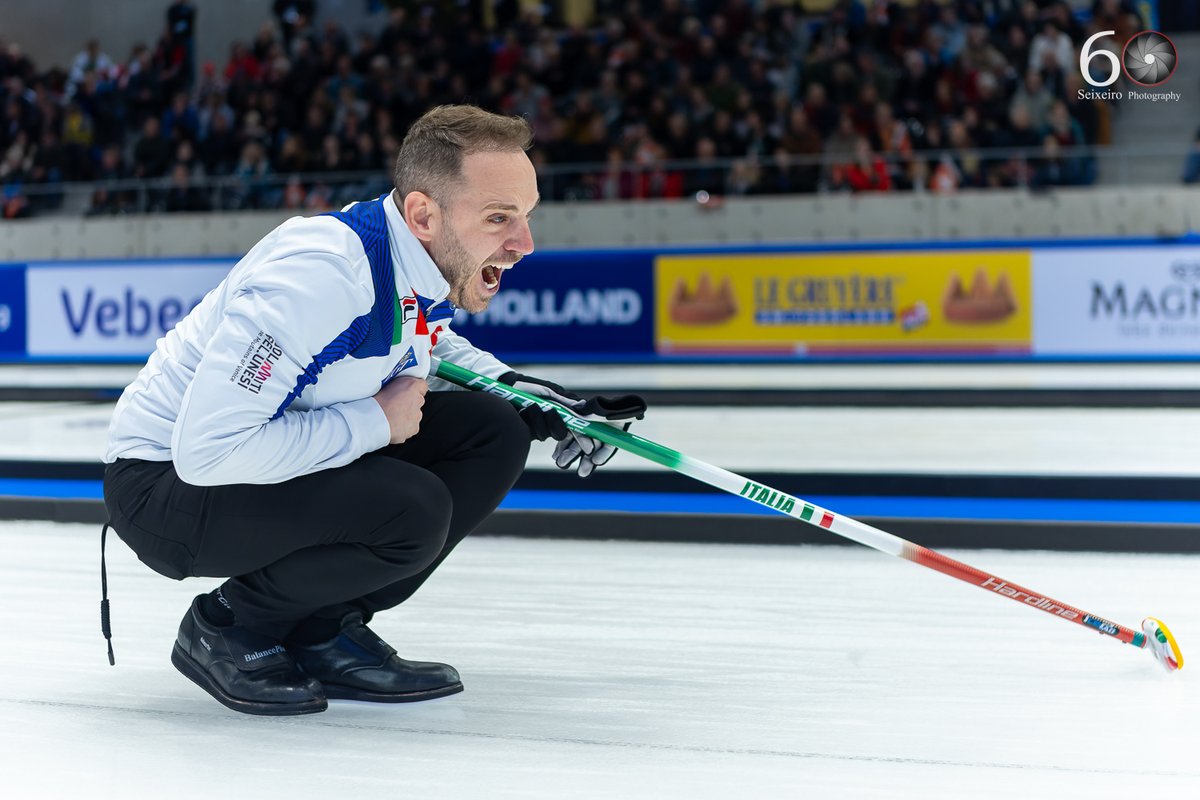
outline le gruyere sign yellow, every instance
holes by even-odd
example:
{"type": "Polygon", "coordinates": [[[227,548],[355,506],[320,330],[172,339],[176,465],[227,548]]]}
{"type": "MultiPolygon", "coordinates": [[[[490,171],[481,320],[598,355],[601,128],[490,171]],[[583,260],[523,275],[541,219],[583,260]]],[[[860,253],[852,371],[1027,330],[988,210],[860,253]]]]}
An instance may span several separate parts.
{"type": "Polygon", "coordinates": [[[934,251],[659,256],[655,262],[656,346],[661,353],[794,353],[820,355],[887,353],[1028,353],[1031,342],[1031,256],[1029,251],[938,250],[934,251]]]}

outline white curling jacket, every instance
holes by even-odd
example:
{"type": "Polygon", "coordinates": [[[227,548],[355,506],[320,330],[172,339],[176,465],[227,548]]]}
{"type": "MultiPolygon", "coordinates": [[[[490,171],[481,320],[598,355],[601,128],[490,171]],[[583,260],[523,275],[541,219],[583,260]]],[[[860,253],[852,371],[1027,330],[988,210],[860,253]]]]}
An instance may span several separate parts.
{"type": "MultiPolygon", "coordinates": [[[[109,426],[105,462],[126,458],[173,462],[181,479],[195,485],[266,484],[345,465],[389,443],[391,428],[374,396],[383,384],[400,375],[429,378],[430,354],[495,378],[510,368],[449,330],[455,308],[447,299],[450,287],[422,245],[409,230],[390,194],[373,201],[353,204],[340,212],[287,220],[254,246],[188,316],[158,342],[145,367],[122,394],[109,426]]],[[[430,378],[431,389],[453,388],[430,378]]]]}

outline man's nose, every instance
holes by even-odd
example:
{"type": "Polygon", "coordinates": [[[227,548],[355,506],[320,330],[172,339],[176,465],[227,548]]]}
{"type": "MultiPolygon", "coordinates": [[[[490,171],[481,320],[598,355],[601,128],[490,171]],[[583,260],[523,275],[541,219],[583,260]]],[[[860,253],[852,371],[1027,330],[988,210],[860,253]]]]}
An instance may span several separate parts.
{"type": "Polygon", "coordinates": [[[535,248],[531,230],[528,221],[524,221],[519,224],[518,229],[510,240],[506,244],[506,248],[523,256],[527,255],[533,252],[535,248]]]}

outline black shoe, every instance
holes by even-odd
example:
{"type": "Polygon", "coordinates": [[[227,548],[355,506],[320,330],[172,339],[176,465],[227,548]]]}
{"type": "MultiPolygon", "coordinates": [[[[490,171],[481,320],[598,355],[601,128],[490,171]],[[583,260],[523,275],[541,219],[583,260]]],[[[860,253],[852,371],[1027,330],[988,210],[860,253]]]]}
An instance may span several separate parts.
{"type": "Polygon", "coordinates": [[[304,673],[320,681],[328,698],[383,702],[411,702],[441,697],[462,691],[463,687],[458,673],[453,667],[441,663],[408,661],[397,657],[396,651],[365,625],[361,613],[354,612],[343,618],[339,635],[330,640],[313,645],[291,647],[296,663],[304,673]]]}
{"type": "Polygon", "coordinates": [[[200,613],[198,596],[183,619],[171,657],[173,666],[228,708],[244,713],[258,715],[294,715],[325,711],[328,705],[324,691],[317,681],[299,672],[292,658],[278,641],[250,631],[240,626],[217,627],[208,622],[200,613]]]}

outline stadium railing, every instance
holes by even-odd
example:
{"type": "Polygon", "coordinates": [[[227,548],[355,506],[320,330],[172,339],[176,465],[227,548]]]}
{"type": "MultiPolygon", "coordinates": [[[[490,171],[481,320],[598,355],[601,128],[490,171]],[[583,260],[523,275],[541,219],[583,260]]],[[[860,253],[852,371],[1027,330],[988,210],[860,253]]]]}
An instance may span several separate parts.
{"type": "MultiPolygon", "coordinates": [[[[221,210],[231,211],[291,208],[301,211],[334,208],[388,191],[391,177],[382,171],[210,176],[197,174],[180,183],[168,178],[49,183],[10,183],[0,186],[0,194],[7,199],[22,196],[28,201],[30,216],[66,216],[221,210]]],[[[1086,186],[1100,182],[1110,187],[1181,184],[1185,161],[1196,151],[1189,145],[1153,145],[1116,147],[1064,146],[1050,157],[1043,147],[916,151],[910,154],[871,154],[884,163],[892,192],[912,191],[913,182],[932,192],[991,187],[988,175],[1005,188],[1048,189],[1060,186],[1086,186]],[[946,165],[945,182],[932,186],[939,166],[946,165]],[[914,172],[912,162],[925,163],[914,172]]],[[[700,191],[713,196],[807,194],[853,191],[843,174],[854,161],[852,156],[763,154],[711,160],[665,160],[646,163],[543,163],[538,165],[539,187],[545,200],[627,200],[693,197],[700,191]],[[791,173],[781,181],[780,172],[791,173]]]]}

